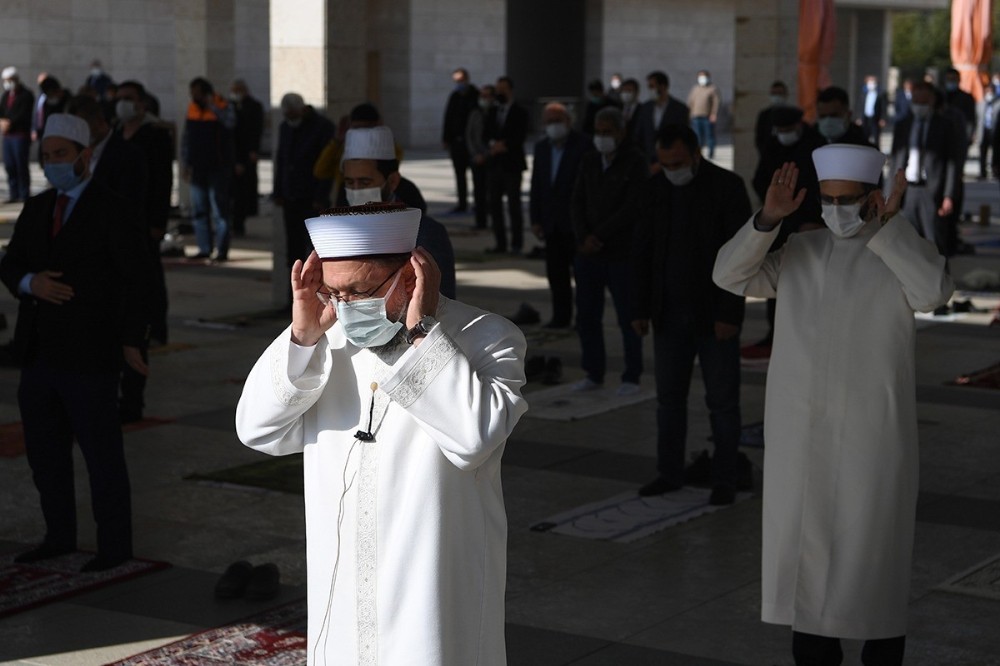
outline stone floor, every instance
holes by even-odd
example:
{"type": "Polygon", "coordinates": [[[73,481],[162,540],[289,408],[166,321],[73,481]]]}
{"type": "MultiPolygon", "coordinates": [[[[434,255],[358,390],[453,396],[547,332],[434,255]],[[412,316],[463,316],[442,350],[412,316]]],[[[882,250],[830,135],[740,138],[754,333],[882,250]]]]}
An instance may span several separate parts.
{"type": "MultiPolygon", "coordinates": [[[[103,664],[242,617],[265,607],[248,601],[218,602],[212,598],[213,583],[230,562],[239,559],[280,564],[285,587],[275,604],[304,594],[302,496],[190,481],[183,477],[262,459],[237,441],[231,424],[244,377],[264,346],[287,323],[274,312],[271,281],[272,222],[266,205],[234,246],[229,264],[213,266],[170,260],[166,266],[171,299],[171,348],[153,356],[146,414],[171,421],[125,435],[133,488],[136,556],[173,563],[170,569],[0,619],[0,663],[61,665],[103,664]]],[[[597,665],[790,665],[788,629],[759,622],[761,483],[752,499],[628,544],[585,540],[531,531],[529,526],[554,514],[636,488],[654,474],[654,404],[649,401],[569,423],[524,417],[509,442],[503,475],[509,522],[509,558],[507,603],[509,663],[516,666],[597,665]]],[[[922,468],[907,648],[908,665],[1000,665],[1000,601],[937,590],[943,582],[1000,552],[1000,392],[946,385],[956,376],[1000,361],[1000,329],[986,327],[989,315],[971,315],[954,322],[921,322],[917,348],[922,468]]],[[[548,300],[542,262],[521,257],[486,258],[481,250],[492,245],[489,235],[470,231],[470,216],[446,216],[454,195],[450,164],[433,155],[410,155],[402,170],[421,187],[434,215],[448,226],[459,257],[459,298],[506,315],[526,301],[548,318],[548,300]]],[[[0,552],[12,552],[42,538],[41,517],[24,456],[0,460],[0,552]]],[[[541,336],[536,326],[526,326],[530,353],[561,356],[566,383],[581,377],[575,336],[541,336]]],[[[690,450],[708,447],[709,428],[697,372],[691,390],[690,450]]],[[[747,367],[742,390],[745,423],[762,419],[764,375],[747,367]]],[[[17,371],[0,368],[0,424],[17,421],[17,371]]],[[[82,548],[94,548],[83,463],[77,465],[82,548]]],[[[969,210],[978,214],[980,203],[998,204],[996,184],[969,182],[969,210]]],[[[956,276],[975,268],[1000,269],[999,254],[956,258],[951,267],[956,276]]],[[[750,302],[743,338],[751,342],[764,332],[764,304],[750,302]]],[[[621,366],[620,347],[610,314],[606,317],[611,369],[621,366]]],[[[17,209],[0,209],[0,237],[8,238],[17,209]]],[[[16,308],[7,292],[0,294],[0,309],[12,326],[16,308]]],[[[859,646],[848,642],[846,663],[859,664],[859,646]]],[[[997,222],[989,229],[966,227],[965,232],[1000,234],[997,222]]],[[[997,298],[975,295],[976,305],[995,306],[997,298]]],[[[759,470],[763,451],[746,449],[759,470]]],[[[527,398],[542,386],[527,385],[527,398]]]]}

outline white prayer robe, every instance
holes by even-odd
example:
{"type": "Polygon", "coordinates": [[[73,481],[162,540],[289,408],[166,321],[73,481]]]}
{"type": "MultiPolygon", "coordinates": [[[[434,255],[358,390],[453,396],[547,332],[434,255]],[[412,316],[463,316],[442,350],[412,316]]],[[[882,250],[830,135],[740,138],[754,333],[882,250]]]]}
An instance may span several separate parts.
{"type": "Polygon", "coordinates": [[[337,323],[306,357],[308,364],[296,360],[304,350],[292,344],[287,328],[262,355],[249,375],[237,411],[237,432],[247,446],[275,456],[303,452],[307,533],[309,665],[505,665],[504,602],[506,568],[506,517],[499,474],[504,443],[527,406],[519,391],[525,380],[523,365],[526,343],[519,329],[504,318],[442,297],[436,317],[439,323],[417,347],[403,346],[386,360],[348,343],[337,323]],[[373,381],[377,381],[371,442],[356,441],[355,432],[368,426],[373,381]]]}
{"type": "Polygon", "coordinates": [[[751,219],[718,253],[713,276],[719,286],[740,295],[777,299],[773,349],[767,378],[764,435],[766,446],[763,499],[762,620],[816,635],[858,639],[890,638],[905,634],[918,479],[914,311],[931,311],[948,300],[954,289],[942,256],[899,215],[881,227],[870,223],[854,238],[839,238],[826,229],[793,234],[779,251],[767,252],[778,231],[759,232],[751,219]]]}

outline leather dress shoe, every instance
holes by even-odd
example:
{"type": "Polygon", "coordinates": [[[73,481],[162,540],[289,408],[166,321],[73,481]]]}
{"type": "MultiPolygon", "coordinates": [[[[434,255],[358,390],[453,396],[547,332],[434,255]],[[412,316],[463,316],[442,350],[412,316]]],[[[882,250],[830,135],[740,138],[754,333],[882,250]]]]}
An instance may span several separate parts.
{"type": "Polygon", "coordinates": [[[255,600],[267,600],[275,598],[280,590],[280,573],[278,567],[272,563],[267,563],[253,568],[246,586],[244,595],[246,599],[255,600]]]}
{"type": "Polygon", "coordinates": [[[248,561],[238,561],[231,564],[217,582],[214,591],[215,597],[219,599],[230,599],[237,598],[243,595],[246,589],[254,567],[248,561]]]}
{"type": "Polygon", "coordinates": [[[112,556],[99,554],[81,566],[80,573],[98,572],[105,571],[116,567],[131,559],[128,555],[114,555],[112,556]]]}
{"type": "Polygon", "coordinates": [[[21,553],[14,558],[14,563],[31,563],[64,555],[75,551],[75,547],[66,547],[43,543],[39,546],[31,550],[21,553]]]}
{"type": "Polygon", "coordinates": [[[639,496],[653,496],[660,495],[680,489],[683,485],[669,481],[666,477],[660,476],[651,482],[641,487],[638,492],[639,496]]]}

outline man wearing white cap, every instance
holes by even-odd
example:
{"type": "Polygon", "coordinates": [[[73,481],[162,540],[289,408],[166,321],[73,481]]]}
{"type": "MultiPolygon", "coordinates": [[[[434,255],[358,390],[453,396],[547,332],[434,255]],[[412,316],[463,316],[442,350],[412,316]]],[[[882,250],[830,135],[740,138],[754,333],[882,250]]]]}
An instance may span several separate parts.
{"type": "Polygon", "coordinates": [[[421,213],[397,203],[338,209],[306,222],[316,252],[292,267],[293,323],[266,350],[249,375],[237,410],[236,427],[242,442],[272,456],[304,452],[308,576],[309,664],[420,664],[454,666],[505,664],[504,603],[506,556],[506,523],[499,469],[506,440],[528,406],[523,398],[525,341],[518,328],[503,318],[439,295],[440,273],[431,255],[415,245],[421,213]]]}
{"type": "Polygon", "coordinates": [[[97,524],[97,556],[83,566],[86,572],[112,568],[132,556],[130,493],[117,401],[118,380],[124,362],[142,375],[148,372],[139,350],[147,333],[148,259],[141,217],[130,202],[90,178],[90,127],[81,117],[56,113],[48,118],[41,146],[45,175],[54,187],[26,201],[0,266],[0,279],[20,301],[14,342],[21,355],[22,370],[18,396],[29,463],[38,492],[47,530],[41,546],[17,556],[16,561],[31,562],[75,551],[77,540],[72,444],[75,437],[87,463],[94,516],[97,524]]]}
{"type": "MultiPolygon", "coordinates": [[[[370,202],[384,202],[399,201],[400,185],[402,181],[391,128],[380,126],[350,129],[346,134],[341,167],[348,205],[360,205],[370,202]]],[[[444,226],[426,214],[421,215],[416,243],[418,247],[426,249],[438,265],[441,275],[440,292],[451,299],[456,297],[456,274],[454,252],[448,233],[444,226]]]]}
{"type": "Polygon", "coordinates": [[[16,68],[8,65],[0,74],[3,85],[3,92],[0,96],[0,135],[2,135],[2,154],[8,178],[9,196],[5,203],[24,201],[30,196],[30,174],[29,153],[31,142],[31,127],[34,109],[34,94],[21,83],[16,68]]]}
{"type": "Polygon", "coordinates": [[[914,354],[914,311],[930,312],[948,300],[954,287],[939,253],[898,212],[907,181],[900,171],[886,201],[878,187],[885,157],[872,147],[833,144],[814,151],[813,157],[820,183],[824,229],[791,235],[780,251],[767,252],[784,219],[801,205],[806,190],[796,191],[799,170],[789,162],[774,173],[762,209],[719,252],[713,276],[718,285],[737,294],[777,299],[774,353],[771,358],[766,390],[762,581],[762,620],[792,626],[796,664],[839,664],[842,657],[839,638],[866,640],[861,659],[865,665],[902,664],[918,480],[918,464],[914,354]]]}

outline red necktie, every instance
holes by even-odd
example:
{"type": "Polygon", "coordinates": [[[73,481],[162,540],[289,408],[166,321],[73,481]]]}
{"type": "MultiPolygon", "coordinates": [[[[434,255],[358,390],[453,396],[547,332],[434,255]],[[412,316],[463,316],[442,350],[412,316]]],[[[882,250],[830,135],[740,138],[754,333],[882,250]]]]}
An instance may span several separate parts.
{"type": "Polygon", "coordinates": [[[54,211],[51,235],[54,238],[59,232],[63,225],[64,217],[67,206],[70,200],[69,196],[65,194],[60,194],[57,198],[54,211]]]}

